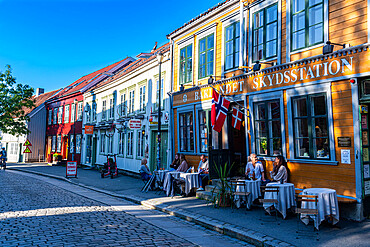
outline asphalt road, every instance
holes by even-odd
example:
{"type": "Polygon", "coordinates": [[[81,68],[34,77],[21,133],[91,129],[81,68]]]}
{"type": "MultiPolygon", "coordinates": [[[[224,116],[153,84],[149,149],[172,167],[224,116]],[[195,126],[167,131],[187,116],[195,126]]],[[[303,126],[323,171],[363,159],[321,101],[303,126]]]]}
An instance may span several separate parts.
{"type": "Polygon", "coordinates": [[[157,211],[148,209],[141,206],[92,191],[58,180],[18,172],[0,170],[0,246],[131,246],[252,246],[246,243],[217,233],[196,225],[157,211]]]}

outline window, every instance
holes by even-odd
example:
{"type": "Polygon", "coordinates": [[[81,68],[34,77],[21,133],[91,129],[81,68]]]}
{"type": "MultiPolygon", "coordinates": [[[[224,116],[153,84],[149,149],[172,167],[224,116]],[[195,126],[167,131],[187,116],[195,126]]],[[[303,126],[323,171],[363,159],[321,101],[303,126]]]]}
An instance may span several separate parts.
{"type": "Polygon", "coordinates": [[[179,115],[180,117],[180,123],[179,127],[180,133],[180,151],[185,152],[183,151],[193,152],[194,150],[194,142],[193,121],[193,115],[192,111],[187,113],[183,113],[179,115]]]}
{"type": "Polygon", "coordinates": [[[83,106],[83,102],[78,102],[77,118],[77,121],[82,121],[83,106]]]}
{"type": "Polygon", "coordinates": [[[131,156],[132,158],[133,152],[133,131],[129,131],[127,134],[127,156],[131,156]]]}
{"type": "Polygon", "coordinates": [[[121,116],[125,116],[127,114],[126,110],[127,110],[126,94],[121,94],[121,108],[120,113],[121,111],[121,116]]]}
{"type": "Polygon", "coordinates": [[[131,92],[130,90],[129,97],[129,105],[128,112],[129,114],[134,113],[134,90],[132,90],[131,92]]]}
{"type": "Polygon", "coordinates": [[[109,113],[109,118],[112,119],[114,118],[114,99],[112,98],[108,101],[110,102],[109,113]]]}
{"type": "Polygon", "coordinates": [[[107,151],[109,154],[113,154],[113,135],[109,135],[108,137],[107,135],[107,151]]]}
{"type": "Polygon", "coordinates": [[[74,153],[74,135],[70,135],[70,153],[74,153]]]}
{"type": "Polygon", "coordinates": [[[92,106],[92,120],[94,123],[97,119],[97,106],[96,101],[93,101],[92,106]]]}
{"type": "Polygon", "coordinates": [[[257,155],[262,155],[271,156],[275,155],[282,154],[282,142],[281,125],[280,104],[280,100],[274,100],[270,101],[259,102],[254,104],[255,114],[254,112],[255,120],[255,135],[256,151],[257,155]]]}
{"type": "Polygon", "coordinates": [[[65,109],[64,114],[64,123],[68,123],[69,121],[69,117],[70,105],[66,105],[64,111],[65,109]]]}
{"type": "Polygon", "coordinates": [[[239,62],[240,38],[240,22],[236,22],[226,27],[225,32],[225,70],[228,70],[236,68],[239,66],[239,62]]]}
{"type": "Polygon", "coordinates": [[[105,151],[105,133],[104,133],[100,135],[100,153],[103,153],[104,155],[105,151]]]}
{"type": "Polygon", "coordinates": [[[197,77],[202,78],[207,77],[211,75],[213,75],[214,61],[214,34],[212,34],[204,38],[199,41],[199,76],[197,77]]]}
{"type": "Polygon", "coordinates": [[[53,111],[54,110],[50,109],[48,111],[48,125],[51,125],[52,123],[52,119],[53,115],[52,117],[53,111]]]}
{"type": "Polygon", "coordinates": [[[76,118],[76,104],[72,104],[71,107],[71,123],[74,122],[75,122],[76,118]]]}
{"type": "Polygon", "coordinates": [[[137,146],[137,157],[144,157],[144,153],[145,139],[145,135],[144,137],[145,133],[144,132],[144,136],[143,134],[143,131],[141,130],[138,131],[138,136],[137,141],[138,139],[137,146]]]}
{"type": "Polygon", "coordinates": [[[125,141],[124,143],[125,134],[122,132],[120,133],[119,134],[119,148],[118,153],[121,155],[125,154],[124,153],[124,145],[125,141]]]}
{"type": "Polygon", "coordinates": [[[192,44],[185,47],[180,50],[180,84],[182,84],[187,83],[192,81],[192,44]]]}
{"type": "MultiPolygon", "coordinates": [[[[163,90],[164,80],[162,77],[161,82],[161,92],[160,90],[161,96],[160,94],[161,98],[161,109],[164,109],[164,105],[163,90]]],[[[157,84],[156,97],[156,101],[155,108],[158,109],[159,101],[159,80],[157,80],[157,84]]]]}
{"type": "Polygon", "coordinates": [[[55,152],[56,150],[56,136],[52,136],[52,152],[55,152]]]}
{"type": "Polygon", "coordinates": [[[77,154],[81,153],[81,139],[82,141],[81,135],[76,135],[76,152],[77,154]]]}
{"type": "Polygon", "coordinates": [[[59,107],[58,116],[58,124],[61,124],[62,122],[63,110],[63,106],[61,106],[59,107]]]}
{"type": "Polygon", "coordinates": [[[58,112],[58,108],[54,108],[53,123],[53,124],[57,124],[58,112]]]}
{"type": "Polygon", "coordinates": [[[105,120],[107,116],[106,107],[106,100],[103,100],[102,103],[102,120],[105,120]]]}
{"type": "Polygon", "coordinates": [[[200,147],[200,152],[203,153],[207,153],[208,151],[208,138],[207,119],[207,111],[199,111],[199,133],[200,139],[199,137],[200,147]]]}
{"type": "Polygon", "coordinates": [[[59,136],[58,134],[57,139],[57,152],[61,152],[62,140],[60,139],[62,139],[60,134],[59,136]]]}
{"type": "Polygon", "coordinates": [[[87,103],[85,106],[85,111],[86,123],[89,123],[91,120],[91,116],[90,118],[91,111],[90,104],[87,103]]]}
{"type": "Polygon", "coordinates": [[[277,56],[277,43],[278,25],[277,21],[278,17],[278,10],[277,3],[253,14],[253,62],[277,56]]]}
{"type": "Polygon", "coordinates": [[[291,0],[291,8],[292,10],[291,15],[292,49],[293,51],[299,49],[315,45],[323,42],[324,38],[324,19],[323,4],[323,0],[291,0]]]}
{"type": "Polygon", "coordinates": [[[314,94],[306,96],[293,98],[293,115],[294,135],[295,157],[298,158],[323,159],[329,159],[329,154],[328,121],[326,102],[326,94],[314,94]]]}
{"type": "Polygon", "coordinates": [[[145,111],[146,110],[145,95],[146,92],[145,91],[146,87],[145,86],[141,86],[143,87],[140,87],[139,91],[140,95],[139,102],[140,100],[140,104],[139,106],[140,112],[143,111],[145,111]]]}

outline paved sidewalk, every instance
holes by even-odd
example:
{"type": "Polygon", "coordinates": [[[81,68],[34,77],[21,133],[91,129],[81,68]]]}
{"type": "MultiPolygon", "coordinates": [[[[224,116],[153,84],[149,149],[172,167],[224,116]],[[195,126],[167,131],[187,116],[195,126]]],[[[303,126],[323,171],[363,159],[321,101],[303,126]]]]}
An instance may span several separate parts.
{"type": "MultiPolygon", "coordinates": [[[[199,200],[194,197],[185,198],[179,197],[169,198],[162,193],[159,195],[151,191],[144,193],[139,192],[144,183],[139,179],[128,176],[121,175],[113,179],[108,178],[102,179],[97,170],[78,169],[78,178],[73,178],[65,179],[65,167],[57,166],[49,166],[44,163],[37,163],[33,164],[8,164],[8,168],[52,177],[70,182],[91,189],[124,199],[186,219],[204,226],[211,229],[248,242],[258,246],[287,246],[291,245],[300,246],[368,246],[368,242],[370,238],[370,221],[368,220],[360,223],[348,221],[343,219],[335,226],[325,225],[320,225],[320,240],[316,241],[314,237],[301,237],[297,238],[296,230],[298,226],[302,228],[304,224],[297,224],[298,220],[296,216],[289,216],[283,221],[280,217],[277,222],[270,216],[265,216],[264,209],[257,207],[253,207],[251,211],[246,211],[245,208],[234,210],[227,208],[216,209],[205,201],[199,200]]],[[[313,230],[312,223],[307,229],[313,230]]]]}

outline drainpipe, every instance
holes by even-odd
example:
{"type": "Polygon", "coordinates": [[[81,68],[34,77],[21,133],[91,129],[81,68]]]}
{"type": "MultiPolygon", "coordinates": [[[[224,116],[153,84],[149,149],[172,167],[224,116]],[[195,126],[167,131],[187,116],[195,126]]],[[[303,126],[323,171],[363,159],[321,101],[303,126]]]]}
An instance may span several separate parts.
{"type": "Polygon", "coordinates": [[[244,66],[244,44],[244,17],[243,19],[244,13],[244,5],[243,0],[240,0],[240,41],[239,41],[240,43],[239,48],[240,46],[239,59],[239,67],[244,66]]]}
{"type": "Polygon", "coordinates": [[[174,62],[173,55],[174,51],[173,46],[174,46],[174,42],[170,37],[170,59],[171,75],[170,92],[169,97],[170,95],[170,122],[169,120],[170,125],[169,128],[170,132],[170,136],[169,140],[170,142],[168,146],[171,147],[171,151],[169,153],[169,159],[171,162],[174,158],[175,146],[174,137],[175,129],[173,129],[175,125],[174,124],[174,120],[173,101],[173,93],[172,95],[174,88],[174,67],[173,60],[174,62]]]}

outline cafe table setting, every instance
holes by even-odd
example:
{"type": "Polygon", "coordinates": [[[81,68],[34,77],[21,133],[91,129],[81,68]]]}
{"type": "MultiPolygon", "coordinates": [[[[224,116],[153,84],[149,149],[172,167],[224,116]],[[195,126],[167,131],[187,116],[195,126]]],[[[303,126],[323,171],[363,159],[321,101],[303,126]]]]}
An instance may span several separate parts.
{"type": "MultiPolygon", "coordinates": [[[[309,224],[309,218],[313,218],[316,229],[319,229],[319,224],[326,219],[326,217],[330,218],[331,222],[333,225],[339,222],[339,212],[337,196],[336,190],[327,188],[309,188],[302,191],[301,195],[314,195],[318,196],[317,205],[318,213],[317,217],[314,215],[308,215],[302,214],[301,219],[305,224],[309,224]]],[[[316,209],[315,202],[302,202],[301,207],[307,209],[316,209]]]]}
{"type": "Polygon", "coordinates": [[[237,208],[239,208],[241,204],[241,202],[245,201],[247,209],[251,209],[250,208],[254,200],[258,198],[261,194],[260,188],[261,184],[261,180],[253,180],[239,179],[236,181],[245,183],[245,186],[237,185],[235,189],[236,192],[250,192],[250,195],[246,197],[247,196],[242,196],[236,195],[234,199],[235,204],[237,208]]]}
{"type": "Polygon", "coordinates": [[[277,199],[278,203],[273,203],[267,202],[263,203],[263,206],[265,210],[270,214],[271,206],[274,206],[277,211],[280,212],[284,219],[285,219],[287,214],[287,210],[290,209],[294,208],[296,206],[295,195],[295,189],[294,184],[290,183],[286,183],[274,182],[273,183],[269,183],[265,186],[269,187],[270,186],[279,187],[279,192],[266,192],[264,195],[264,199],[277,199]]]}
{"type": "Polygon", "coordinates": [[[164,177],[163,186],[164,191],[166,191],[166,195],[168,196],[172,196],[174,192],[173,185],[173,179],[171,178],[179,178],[181,172],[174,171],[172,172],[167,172],[164,177]]]}
{"type": "Polygon", "coordinates": [[[183,192],[187,195],[190,193],[193,188],[198,188],[200,187],[199,180],[199,173],[180,173],[180,177],[184,179],[185,181],[185,188],[183,192]]]}

